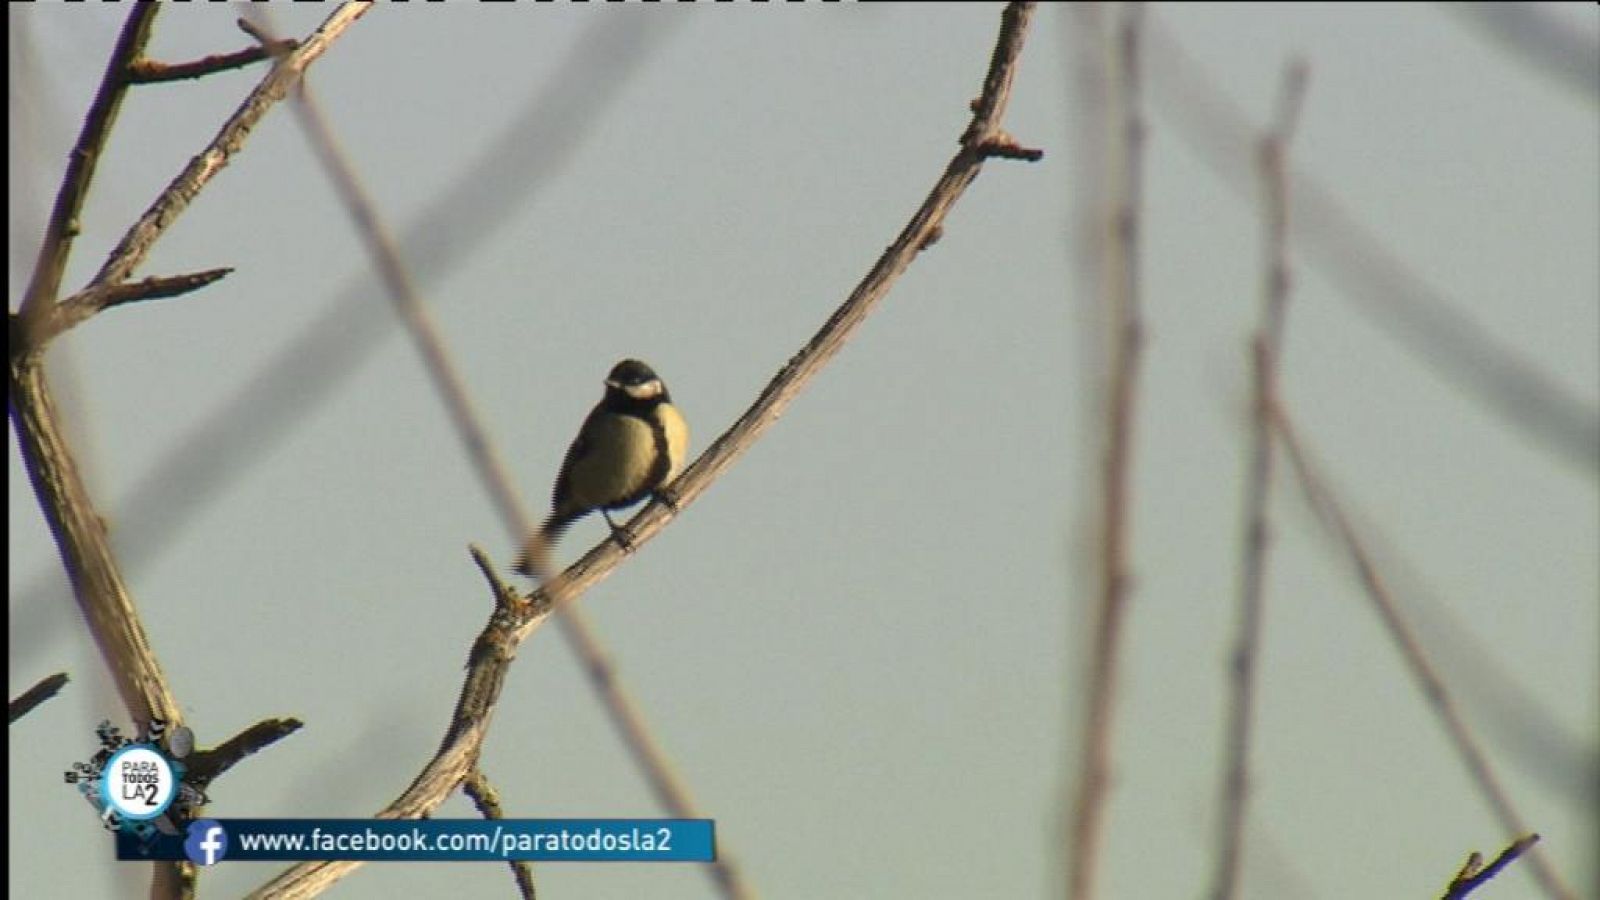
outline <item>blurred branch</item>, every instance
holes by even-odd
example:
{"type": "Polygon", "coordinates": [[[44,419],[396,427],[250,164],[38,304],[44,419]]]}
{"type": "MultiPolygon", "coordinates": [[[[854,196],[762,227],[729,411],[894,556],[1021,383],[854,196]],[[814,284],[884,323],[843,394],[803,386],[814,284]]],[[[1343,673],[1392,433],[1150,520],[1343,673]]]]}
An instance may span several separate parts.
{"type": "MultiPolygon", "coordinates": [[[[1470,319],[1461,309],[1390,250],[1388,245],[1349,212],[1335,193],[1309,175],[1292,175],[1291,186],[1297,210],[1292,234],[1297,245],[1319,262],[1324,274],[1368,316],[1445,380],[1592,478],[1600,475],[1600,409],[1550,377],[1534,362],[1470,319]]],[[[1238,194],[1249,195],[1255,189],[1251,170],[1240,161],[1247,158],[1254,130],[1248,118],[1170,33],[1155,21],[1149,30],[1152,87],[1179,134],[1214,172],[1238,194]]]]}
{"type": "Polygon", "coordinates": [[[1232,662],[1232,691],[1221,797],[1222,815],[1213,900],[1230,900],[1237,896],[1247,810],[1249,748],[1253,727],[1259,654],[1263,625],[1267,549],[1270,536],[1267,512],[1274,472],[1270,412],[1276,402],[1284,323],[1291,284],[1289,242],[1290,200],[1286,156],[1306,90],[1307,72],[1305,62],[1296,60],[1285,73],[1273,126],[1259,141],[1257,158],[1260,175],[1266,263],[1263,284],[1262,322],[1251,345],[1255,395],[1249,474],[1245,484],[1243,553],[1237,637],[1232,662]]]}
{"type": "MultiPolygon", "coordinates": [[[[964,132],[962,145],[917,212],[855,290],[799,354],[784,366],[750,407],[672,486],[678,512],[685,509],[780,417],[785,408],[837,352],[934,234],[991,154],[1014,145],[999,131],[1033,4],[1016,2],[1006,7],[983,95],[974,106],[974,123],[964,132]]],[[[440,750],[403,794],[378,815],[382,818],[420,817],[434,809],[475,767],[516,648],[547,620],[556,604],[567,603],[607,576],[626,556],[614,541],[605,541],[521,603],[509,603],[494,576],[490,579],[497,606],[471,652],[467,677],[440,750]]],[[[322,861],[298,864],[255,892],[254,897],[306,897],[315,895],[360,865],[352,861],[322,861]]],[[[654,500],[628,524],[635,550],[654,537],[677,512],[654,500]]],[[[488,576],[495,570],[478,550],[474,556],[488,576]]]]}
{"type": "Polygon", "coordinates": [[[14,723],[40,705],[55,696],[69,680],[68,675],[64,672],[47,676],[12,700],[9,705],[9,722],[14,723]]]}
{"type": "Polygon", "coordinates": [[[1555,11],[1542,4],[1499,2],[1476,2],[1472,3],[1443,3],[1441,7],[1463,17],[1493,39],[1514,57],[1551,78],[1577,91],[1592,103],[1600,99],[1600,44],[1586,36],[1576,23],[1564,23],[1555,11]]]}
{"type": "MultiPolygon", "coordinates": [[[[381,277],[393,307],[416,348],[433,385],[486,493],[514,541],[539,532],[536,521],[523,506],[515,483],[442,336],[442,332],[419,291],[394,236],[383,219],[312,92],[303,84],[294,105],[307,139],[329,177],[381,277]]],[[[628,750],[669,814],[678,818],[703,818],[686,784],[679,778],[587,616],[575,605],[561,605],[556,619],[628,750]]],[[[728,849],[721,848],[711,865],[714,880],[729,897],[754,897],[728,849]]],[[[259,39],[271,40],[265,22],[240,22],[259,39]]],[[[555,573],[543,572],[542,579],[555,573]]]]}
{"type": "Polygon", "coordinates": [[[1113,117],[1107,124],[1117,143],[1107,160],[1114,169],[1107,179],[1111,208],[1105,300],[1113,330],[1101,502],[1100,595],[1095,611],[1089,677],[1085,687],[1087,702],[1069,849],[1069,897],[1077,900],[1093,898],[1104,827],[1104,814],[1110,778],[1112,730],[1124,619],[1130,586],[1131,506],[1130,497],[1136,396],[1143,336],[1139,279],[1142,178],[1145,125],[1142,112],[1140,47],[1143,6],[1136,3],[1124,9],[1117,30],[1108,113],[1113,117]]]}
{"type": "Polygon", "coordinates": [[[1489,866],[1484,867],[1481,854],[1474,851],[1447,888],[1441,900],[1459,900],[1466,897],[1495,876],[1506,866],[1519,857],[1540,840],[1539,834],[1528,834],[1511,843],[1489,866]]]}
{"type": "Polygon", "coordinates": [[[1600,749],[1582,738],[1556,714],[1549,701],[1526,686],[1508,666],[1503,649],[1478,634],[1472,623],[1464,620],[1453,605],[1437,595],[1409,561],[1391,550],[1396,546],[1379,529],[1347,506],[1347,512],[1367,536],[1380,568],[1390,574],[1391,591],[1415,625],[1423,643],[1489,737],[1505,750],[1503,756],[1527,777],[1540,783],[1570,809],[1593,815],[1600,797],[1600,749]]]}
{"type": "MultiPolygon", "coordinates": [[[[1349,553],[1364,588],[1423,695],[1440,720],[1467,769],[1504,829],[1514,835],[1530,832],[1457,708],[1451,695],[1396,605],[1361,539],[1301,443],[1285,409],[1280,404],[1272,409],[1274,431],[1286,450],[1310,507],[1349,553]]],[[[1576,894],[1564,884],[1544,855],[1536,850],[1529,855],[1530,870],[1547,896],[1564,900],[1576,900],[1576,894]]]]}

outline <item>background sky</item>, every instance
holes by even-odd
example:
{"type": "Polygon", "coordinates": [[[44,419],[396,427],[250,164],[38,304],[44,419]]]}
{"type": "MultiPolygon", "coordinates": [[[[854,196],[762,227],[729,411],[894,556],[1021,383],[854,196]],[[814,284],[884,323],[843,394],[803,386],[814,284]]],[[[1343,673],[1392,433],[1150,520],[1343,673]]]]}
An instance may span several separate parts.
{"type": "MultiPolygon", "coordinates": [[[[1084,360],[1101,340],[1085,286],[1080,198],[1103,176],[1088,164],[1106,128],[1080,105],[1085,18],[1053,7],[1035,18],[1005,126],[1044,160],[990,163],[877,313],[773,429],[691,508],[583,600],[665,747],[754,885],[769,897],[1059,896],[1087,644],[1100,401],[1084,360]]],[[[704,450],[839,304],[919,203],[955,148],[994,42],[1000,7],[413,5],[375,9],[311,69],[310,80],[407,255],[522,492],[541,510],[566,446],[615,360],[636,355],[662,373],[704,450]]],[[[304,730],[231,771],[211,792],[216,817],[366,816],[393,800],[436,748],[491,602],[465,548],[475,541],[508,566],[512,549],[299,126],[284,105],[169,232],[138,276],[232,265],[234,274],[204,293],[107,312],[54,346],[55,376],[155,649],[203,746],[272,715],[304,719],[304,730]]],[[[1172,40],[1259,124],[1293,55],[1308,61],[1311,80],[1292,159],[1456,311],[1575,396],[1592,425],[1600,380],[1600,131],[1595,92],[1525,63],[1471,14],[1439,6],[1151,6],[1142,272],[1147,331],[1134,454],[1133,572],[1102,897],[1195,897],[1210,880],[1241,528],[1250,333],[1259,314],[1260,213],[1194,153],[1172,40]]],[[[1393,296],[1355,297],[1343,272],[1300,244],[1283,361],[1283,398],[1375,548],[1545,851],[1570,883],[1593,886],[1600,659],[1600,466],[1512,425],[1384,327],[1393,296]]],[[[1276,495],[1245,897],[1435,897],[1468,851],[1506,842],[1338,553],[1284,478],[1276,495]]],[[[110,863],[110,842],[60,772],[94,753],[96,721],[127,723],[82,624],[11,440],[10,694],[62,669],[74,679],[62,694],[10,728],[10,891],[21,896],[144,896],[148,867],[110,863]]],[[[482,758],[510,816],[628,817],[660,814],[557,630],[542,629],[519,651],[482,758]]],[[[113,6],[10,5],[11,305],[19,299],[64,161],[126,11],[113,6]]],[[[66,287],[82,286],[118,238],[265,73],[260,67],[131,93],[90,196],[66,287]]],[[[698,866],[543,864],[536,874],[548,897],[705,897],[712,889],[698,866]]],[[[335,888],[337,897],[509,895],[501,865],[368,865],[335,888]]],[[[236,5],[172,6],[157,19],[150,55],[172,62],[245,47],[236,5]]],[[[203,875],[208,895],[246,893],[283,866],[233,863],[203,875]]],[[[1583,5],[1540,10],[1593,51],[1600,15],[1583,5]]],[[[303,37],[329,10],[272,5],[280,29],[303,37]]],[[[569,531],[559,553],[569,561],[606,534],[598,520],[569,531]]],[[[1482,897],[1536,896],[1526,871],[1510,871],[1482,897]]],[[[475,815],[458,794],[439,815],[475,815]]]]}

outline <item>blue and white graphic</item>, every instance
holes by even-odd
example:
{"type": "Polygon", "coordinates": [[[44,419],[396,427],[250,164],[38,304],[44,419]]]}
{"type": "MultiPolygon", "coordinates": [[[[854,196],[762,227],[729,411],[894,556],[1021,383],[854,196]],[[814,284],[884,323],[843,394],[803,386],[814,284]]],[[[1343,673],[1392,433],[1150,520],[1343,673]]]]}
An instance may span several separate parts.
{"type": "Polygon", "coordinates": [[[101,773],[102,798],[106,808],[113,810],[124,820],[143,821],[154,819],[164,814],[171,805],[176,791],[178,776],[169,760],[153,746],[146,744],[133,744],[120,749],[109,759],[101,773]]]}
{"type": "Polygon", "coordinates": [[[707,862],[716,860],[714,821],[707,819],[472,819],[405,820],[367,819],[203,819],[188,825],[185,836],[161,834],[144,841],[125,833],[118,835],[118,860],[191,860],[203,866],[223,861],[297,861],[314,860],[496,862],[511,860],[590,862],[707,862]]]}
{"type": "Polygon", "coordinates": [[[196,820],[189,825],[187,838],[184,842],[184,850],[189,859],[199,865],[207,867],[223,860],[227,854],[229,843],[227,831],[220,823],[212,819],[196,820]]]}
{"type": "Polygon", "coordinates": [[[95,731],[102,746],[90,761],[74,763],[64,774],[66,783],[75,785],[108,830],[133,838],[147,850],[158,837],[172,836],[175,850],[178,846],[176,823],[184,822],[194,810],[208,802],[203,791],[182,782],[187,768],[157,743],[163,736],[184,746],[183,756],[192,748],[192,733],[181,725],[169,731],[164,721],[153,719],[144,740],[130,740],[108,721],[102,721],[95,731]]]}

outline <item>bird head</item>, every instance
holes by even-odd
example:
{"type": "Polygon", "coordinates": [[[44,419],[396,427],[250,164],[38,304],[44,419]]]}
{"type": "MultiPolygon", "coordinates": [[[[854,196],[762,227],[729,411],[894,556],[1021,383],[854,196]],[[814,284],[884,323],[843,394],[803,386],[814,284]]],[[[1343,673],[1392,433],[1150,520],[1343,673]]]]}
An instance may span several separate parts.
{"type": "Polygon", "coordinates": [[[664,384],[656,374],[647,364],[635,359],[625,359],[614,366],[608,375],[605,383],[609,390],[617,391],[634,400],[640,401],[666,397],[667,392],[664,384]]]}

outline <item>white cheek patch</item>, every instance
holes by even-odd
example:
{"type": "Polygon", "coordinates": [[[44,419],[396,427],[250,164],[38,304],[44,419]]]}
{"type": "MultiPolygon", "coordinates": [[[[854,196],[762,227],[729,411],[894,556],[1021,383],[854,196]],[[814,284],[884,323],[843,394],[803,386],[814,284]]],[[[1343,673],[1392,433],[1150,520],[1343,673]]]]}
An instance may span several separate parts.
{"type": "Polygon", "coordinates": [[[659,396],[663,391],[662,383],[657,378],[643,383],[634,385],[623,385],[622,389],[629,397],[639,400],[647,400],[659,396]]]}

